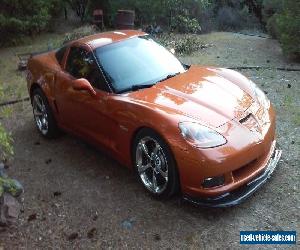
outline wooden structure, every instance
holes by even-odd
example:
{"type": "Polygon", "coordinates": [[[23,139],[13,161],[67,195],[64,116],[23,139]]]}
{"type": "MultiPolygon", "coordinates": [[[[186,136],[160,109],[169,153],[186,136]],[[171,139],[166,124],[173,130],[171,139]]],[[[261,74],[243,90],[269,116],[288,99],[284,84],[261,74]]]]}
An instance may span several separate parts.
{"type": "Polygon", "coordinates": [[[99,28],[104,29],[104,25],[103,10],[101,9],[95,9],[93,12],[93,23],[99,27],[99,28]]]}

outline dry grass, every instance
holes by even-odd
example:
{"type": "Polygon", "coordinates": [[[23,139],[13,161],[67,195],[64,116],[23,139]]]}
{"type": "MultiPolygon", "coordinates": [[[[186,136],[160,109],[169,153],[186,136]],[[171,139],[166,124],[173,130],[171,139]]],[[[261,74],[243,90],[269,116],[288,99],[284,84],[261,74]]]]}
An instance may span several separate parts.
{"type": "Polygon", "coordinates": [[[3,91],[4,95],[0,96],[0,102],[15,99],[26,97],[28,95],[27,93],[25,77],[25,72],[21,72],[17,70],[18,58],[15,53],[28,53],[33,52],[44,51],[48,49],[48,46],[52,47],[55,46],[63,39],[64,35],[52,34],[45,34],[36,38],[31,41],[26,45],[19,46],[15,47],[4,48],[0,49],[0,87],[3,91]]]}

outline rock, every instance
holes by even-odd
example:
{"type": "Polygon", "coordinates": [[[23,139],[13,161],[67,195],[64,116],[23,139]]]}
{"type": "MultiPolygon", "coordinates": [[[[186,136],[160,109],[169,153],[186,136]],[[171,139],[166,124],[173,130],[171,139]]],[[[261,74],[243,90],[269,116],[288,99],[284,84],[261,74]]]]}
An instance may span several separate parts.
{"type": "Polygon", "coordinates": [[[62,193],[60,191],[56,191],[53,193],[54,197],[61,196],[62,193]]]}
{"type": "Polygon", "coordinates": [[[0,177],[5,178],[7,178],[8,177],[6,173],[5,172],[5,166],[1,161],[0,166],[0,177]]]}
{"type": "Polygon", "coordinates": [[[122,222],[121,224],[124,229],[132,229],[134,221],[131,219],[127,219],[123,221],[122,222]]]}
{"type": "Polygon", "coordinates": [[[29,214],[27,221],[29,222],[35,220],[36,220],[37,216],[37,215],[38,214],[34,213],[30,215],[29,214]]]}
{"type": "Polygon", "coordinates": [[[94,216],[92,218],[93,221],[96,221],[98,219],[98,215],[99,216],[97,211],[96,211],[94,216]]]}
{"type": "Polygon", "coordinates": [[[51,163],[52,161],[52,159],[47,159],[45,162],[47,165],[51,163]]]}
{"type": "Polygon", "coordinates": [[[96,228],[92,228],[92,229],[88,231],[87,236],[89,239],[92,239],[95,235],[97,231],[96,228]]]}
{"type": "Polygon", "coordinates": [[[79,235],[76,231],[75,233],[70,233],[72,234],[68,235],[67,239],[70,241],[72,241],[76,239],[76,237],[77,239],[79,235]]]}
{"type": "Polygon", "coordinates": [[[7,226],[8,226],[14,223],[18,218],[20,211],[20,205],[16,198],[11,195],[7,193],[4,193],[0,201],[0,225],[7,226]]]}
{"type": "Polygon", "coordinates": [[[160,241],[161,240],[161,236],[157,233],[155,234],[154,235],[154,240],[156,241],[160,241]]]}

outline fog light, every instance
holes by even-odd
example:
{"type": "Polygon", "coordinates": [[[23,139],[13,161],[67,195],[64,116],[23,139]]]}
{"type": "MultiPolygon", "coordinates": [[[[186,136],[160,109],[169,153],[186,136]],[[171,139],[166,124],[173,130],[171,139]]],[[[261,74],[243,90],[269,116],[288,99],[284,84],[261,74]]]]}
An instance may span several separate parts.
{"type": "Polygon", "coordinates": [[[225,180],[224,176],[219,176],[215,177],[211,177],[204,179],[203,183],[202,184],[203,187],[206,188],[210,188],[223,185],[225,181],[225,180]]]}

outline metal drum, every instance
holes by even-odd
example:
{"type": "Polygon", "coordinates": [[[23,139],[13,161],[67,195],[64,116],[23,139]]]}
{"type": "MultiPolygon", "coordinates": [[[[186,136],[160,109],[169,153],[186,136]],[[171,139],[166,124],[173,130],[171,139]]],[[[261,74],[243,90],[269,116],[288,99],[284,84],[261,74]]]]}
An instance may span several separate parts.
{"type": "Polygon", "coordinates": [[[135,12],[132,10],[118,10],[116,17],[116,28],[119,29],[133,29],[134,27],[135,16],[135,12]]]}

